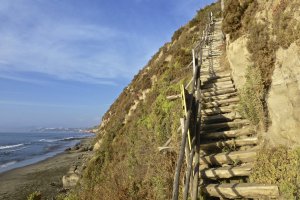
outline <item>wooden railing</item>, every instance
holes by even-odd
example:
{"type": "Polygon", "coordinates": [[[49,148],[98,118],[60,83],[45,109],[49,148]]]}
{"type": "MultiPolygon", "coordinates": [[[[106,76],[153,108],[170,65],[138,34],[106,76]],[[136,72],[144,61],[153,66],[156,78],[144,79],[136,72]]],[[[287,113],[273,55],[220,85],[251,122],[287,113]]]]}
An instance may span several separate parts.
{"type": "Polygon", "coordinates": [[[201,85],[200,74],[201,68],[203,61],[203,56],[204,48],[209,42],[209,36],[214,22],[212,12],[209,16],[209,21],[203,33],[200,41],[195,47],[192,51],[193,59],[191,63],[193,67],[193,75],[191,81],[186,85],[181,87],[181,95],[183,103],[184,114],[184,118],[181,119],[182,137],[177,163],[174,176],[172,200],[178,200],[179,196],[179,183],[180,175],[185,157],[186,165],[185,180],[183,192],[183,199],[186,200],[188,197],[189,192],[192,200],[196,200],[198,196],[199,168],[200,135],[201,123],[201,85]],[[190,92],[187,90],[190,88],[190,92]]]}

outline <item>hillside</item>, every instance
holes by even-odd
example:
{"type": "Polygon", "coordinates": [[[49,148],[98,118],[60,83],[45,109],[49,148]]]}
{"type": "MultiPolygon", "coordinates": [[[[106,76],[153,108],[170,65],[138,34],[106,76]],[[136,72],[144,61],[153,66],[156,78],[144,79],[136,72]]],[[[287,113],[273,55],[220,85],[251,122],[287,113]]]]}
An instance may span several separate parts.
{"type": "Polygon", "coordinates": [[[102,123],[98,132],[95,146],[96,150],[94,158],[88,164],[85,175],[81,183],[80,190],[75,190],[74,196],[71,193],[69,198],[80,199],[170,199],[172,190],[173,174],[176,157],[176,152],[164,154],[159,153],[158,148],[170,138],[172,138],[172,145],[174,149],[178,149],[178,141],[180,136],[177,132],[179,125],[179,120],[181,105],[176,102],[170,102],[165,97],[180,92],[180,84],[187,81],[190,77],[191,73],[190,68],[187,67],[191,59],[191,50],[198,40],[206,24],[208,15],[211,11],[220,16],[220,5],[216,3],[201,10],[197,14],[190,22],[176,31],[173,36],[171,42],[166,43],[152,58],[148,63],[133,79],[131,83],[127,86],[105,114],[102,119],[102,123]]]}
{"type": "MultiPolygon", "coordinates": [[[[148,63],[134,78],[104,115],[95,140],[94,156],[87,165],[84,176],[76,188],[65,199],[171,199],[174,174],[181,137],[179,119],[183,116],[181,103],[177,101],[167,101],[167,96],[180,93],[180,85],[188,82],[193,74],[189,65],[192,59],[191,51],[199,40],[208,20],[207,16],[211,11],[216,18],[221,18],[221,6],[219,1],[199,11],[194,19],[174,33],[172,40],[161,47],[148,63]],[[162,153],[157,149],[170,139],[172,151],[162,153]]],[[[299,150],[300,138],[299,134],[300,98],[299,76],[300,62],[300,3],[296,0],[289,1],[283,0],[266,1],[254,0],[237,1],[233,0],[226,0],[222,29],[226,36],[219,62],[221,66],[228,70],[238,91],[238,111],[243,119],[248,121],[257,134],[258,141],[255,150],[259,153],[249,178],[234,180],[239,182],[243,181],[265,184],[273,184],[278,186],[282,199],[296,199],[299,195],[299,177],[300,155],[299,150]]],[[[219,150],[226,153],[228,149],[224,148],[219,150]]]]}

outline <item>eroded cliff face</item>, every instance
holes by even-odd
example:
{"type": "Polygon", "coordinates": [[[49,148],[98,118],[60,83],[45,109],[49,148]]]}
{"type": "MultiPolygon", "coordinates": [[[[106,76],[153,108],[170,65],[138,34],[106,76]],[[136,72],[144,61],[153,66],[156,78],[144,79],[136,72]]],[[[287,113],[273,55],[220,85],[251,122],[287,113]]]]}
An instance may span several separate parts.
{"type": "MultiPolygon", "coordinates": [[[[266,94],[263,100],[266,109],[265,111],[268,116],[266,130],[268,131],[262,135],[273,145],[300,146],[300,45],[300,17],[299,1],[295,0],[288,1],[284,0],[272,0],[268,1],[256,0],[244,2],[251,2],[253,7],[247,9],[244,13],[236,13],[240,21],[238,24],[229,24],[239,27],[231,31],[235,38],[227,36],[227,45],[226,50],[229,63],[232,70],[232,74],[236,85],[239,89],[243,88],[246,82],[247,72],[247,67],[255,65],[258,70],[260,63],[266,67],[270,68],[268,76],[271,84],[266,86],[266,94]],[[249,46],[259,46],[264,42],[267,44],[260,49],[259,54],[249,53],[249,46]],[[250,34],[255,35],[256,40],[249,41],[250,34]],[[253,30],[260,27],[261,31],[253,30]],[[267,62],[270,61],[267,65],[262,62],[267,62]],[[249,24],[247,18],[251,19],[249,24]],[[254,27],[253,22],[257,24],[254,27]]],[[[239,1],[242,7],[243,2],[239,1]]]]}
{"type": "Polygon", "coordinates": [[[227,49],[226,47],[227,56],[230,66],[232,70],[232,74],[235,84],[238,89],[242,87],[243,87],[246,81],[246,77],[247,67],[253,65],[253,64],[250,59],[250,54],[247,48],[247,44],[248,40],[246,35],[245,35],[232,42],[231,43],[228,39],[227,42],[227,49]]]}
{"type": "Polygon", "coordinates": [[[300,76],[300,48],[295,42],[287,49],[279,48],[276,54],[276,60],[275,69],[273,73],[272,80],[272,84],[269,92],[268,103],[269,113],[272,123],[269,130],[269,135],[272,135],[271,140],[276,144],[296,145],[300,145],[300,76]]]}

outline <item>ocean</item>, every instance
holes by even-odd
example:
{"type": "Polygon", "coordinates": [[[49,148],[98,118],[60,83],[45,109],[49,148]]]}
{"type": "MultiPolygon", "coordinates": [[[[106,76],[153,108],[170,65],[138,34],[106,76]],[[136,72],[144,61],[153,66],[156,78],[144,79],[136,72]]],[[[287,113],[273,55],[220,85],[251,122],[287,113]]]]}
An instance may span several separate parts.
{"type": "Polygon", "coordinates": [[[80,142],[80,139],[94,136],[91,134],[76,132],[54,132],[48,133],[26,132],[24,133],[0,133],[0,173],[16,168],[21,167],[35,163],[56,155],[62,152],[67,148],[75,145],[80,142]]]}

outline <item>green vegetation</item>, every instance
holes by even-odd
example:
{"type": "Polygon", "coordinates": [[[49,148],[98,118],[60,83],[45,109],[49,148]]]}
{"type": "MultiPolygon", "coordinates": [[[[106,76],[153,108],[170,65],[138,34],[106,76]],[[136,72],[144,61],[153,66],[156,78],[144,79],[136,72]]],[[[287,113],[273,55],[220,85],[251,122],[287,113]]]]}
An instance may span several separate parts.
{"type": "Polygon", "coordinates": [[[284,199],[300,199],[300,189],[299,191],[300,179],[299,173],[300,165],[300,149],[291,150],[286,147],[282,146],[281,147],[271,148],[263,147],[258,154],[258,159],[254,167],[253,172],[250,177],[250,181],[257,183],[274,184],[278,185],[281,193],[284,199]]]}
{"type": "Polygon", "coordinates": [[[259,70],[258,70],[254,67],[248,67],[247,71],[246,82],[244,86],[239,92],[240,103],[238,108],[241,115],[251,121],[253,125],[257,125],[261,127],[265,127],[266,123],[266,117],[264,113],[263,105],[262,100],[264,97],[264,90],[261,75],[259,70]]]}
{"type": "Polygon", "coordinates": [[[40,192],[36,191],[32,193],[27,197],[27,200],[41,200],[42,198],[42,196],[40,192]]]}
{"type": "Polygon", "coordinates": [[[181,110],[181,100],[169,101],[165,97],[180,93],[180,84],[185,83],[191,78],[191,68],[186,67],[191,61],[191,50],[198,40],[206,22],[209,14],[212,11],[215,15],[220,16],[220,3],[215,3],[198,12],[196,16],[192,21],[175,32],[171,42],[166,44],[154,55],[145,68],[141,70],[133,79],[130,85],[126,87],[104,116],[102,120],[107,122],[100,128],[95,142],[101,141],[100,147],[88,164],[83,178],[78,186],[64,199],[69,200],[82,199],[86,200],[101,199],[170,199],[172,190],[173,174],[177,157],[177,150],[181,134],[177,132],[179,125],[179,119],[182,115],[181,110]],[[163,153],[158,153],[158,147],[164,144],[170,137],[175,151],[163,153]],[[134,101],[140,101],[130,117],[126,116],[128,112],[134,104],[134,101]],[[140,100],[143,91],[150,89],[144,100],[140,100]],[[127,120],[125,124],[125,116],[127,120]]]}

